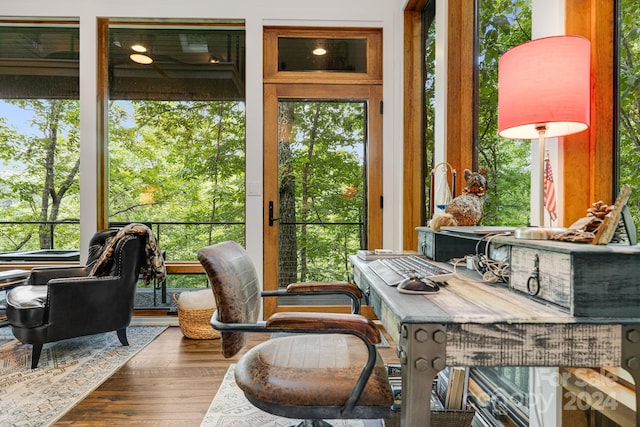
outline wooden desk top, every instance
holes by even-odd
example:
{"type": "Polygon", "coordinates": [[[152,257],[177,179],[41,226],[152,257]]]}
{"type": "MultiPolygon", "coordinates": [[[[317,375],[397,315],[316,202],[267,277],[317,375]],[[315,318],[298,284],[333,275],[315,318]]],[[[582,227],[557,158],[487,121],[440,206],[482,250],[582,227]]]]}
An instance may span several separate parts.
{"type": "Polygon", "coordinates": [[[435,323],[439,324],[484,323],[559,323],[588,323],[611,324],[624,322],[631,323],[640,323],[640,310],[637,318],[587,317],[573,317],[565,310],[540,300],[535,300],[518,291],[509,288],[504,284],[488,284],[474,278],[479,276],[462,267],[455,270],[459,276],[448,280],[449,286],[443,286],[438,294],[430,295],[418,295],[402,294],[394,287],[386,285],[367,265],[370,261],[364,261],[352,255],[351,261],[366,278],[367,282],[384,301],[387,306],[398,318],[401,323],[435,323]]]}

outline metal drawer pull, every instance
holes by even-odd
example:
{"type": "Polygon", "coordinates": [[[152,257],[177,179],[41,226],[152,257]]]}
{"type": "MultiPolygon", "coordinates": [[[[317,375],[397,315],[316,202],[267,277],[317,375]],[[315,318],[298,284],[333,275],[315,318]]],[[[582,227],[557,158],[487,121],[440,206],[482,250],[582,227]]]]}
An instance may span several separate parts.
{"type": "Polygon", "coordinates": [[[539,268],[539,256],[535,254],[534,268],[533,272],[529,277],[527,281],[527,290],[529,294],[533,296],[537,296],[540,291],[539,268]]]}

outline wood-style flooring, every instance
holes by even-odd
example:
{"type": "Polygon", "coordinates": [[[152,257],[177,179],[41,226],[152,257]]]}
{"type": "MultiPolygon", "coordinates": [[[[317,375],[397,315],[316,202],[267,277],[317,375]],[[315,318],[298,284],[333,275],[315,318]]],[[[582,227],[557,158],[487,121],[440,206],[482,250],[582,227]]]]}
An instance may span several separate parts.
{"type": "MultiPolygon", "coordinates": [[[[184,338],[178,327],[170,327],[56,423],[55,426],[177,426],[182,427],[199,426],[230,364],[235,363],[240,356],[225,360],[220,353],[220,340],[193,340],[184,338]]],[[[390,347],[381,349],[381,354],[386,363],[398,363],[393,342],[390,347]]],[[[246,350],[269,337],[263,334],[252,334],[246,350]]]]}

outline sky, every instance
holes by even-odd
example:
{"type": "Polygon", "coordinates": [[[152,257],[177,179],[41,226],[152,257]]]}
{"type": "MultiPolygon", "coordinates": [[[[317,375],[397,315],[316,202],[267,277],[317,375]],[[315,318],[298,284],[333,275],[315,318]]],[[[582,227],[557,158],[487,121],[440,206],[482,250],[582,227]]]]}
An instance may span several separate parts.
{"type": "MultiPolygon", "coordinates": [[[[3,100],[0,100],[0,118],[4,119],[4,122],[8,127],[16,129],[21,133],[25,134],[32,133],[29,123],[32,116],[31,112],[22,109],[3,100]]],[[[0,172],[21,170],[18,164],[8,164],[4,161],[0,159],[0,172]]]]}

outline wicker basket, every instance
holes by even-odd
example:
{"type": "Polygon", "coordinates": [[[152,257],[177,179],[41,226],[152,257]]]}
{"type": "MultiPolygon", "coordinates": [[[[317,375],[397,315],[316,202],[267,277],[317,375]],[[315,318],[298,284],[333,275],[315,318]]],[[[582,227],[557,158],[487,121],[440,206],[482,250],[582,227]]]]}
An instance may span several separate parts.
{"type": "Polygon", "coordinates": [[[179,293],[174,293],[173,298],[176,303],[177,307],[179,327],[184,336],[191,339],[215,339],[220,338],[220,332],[212,328],[210,321],[216,307],[214,307],[203,309],[184,309],[179,303],[179,293]]]}

